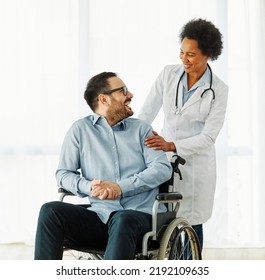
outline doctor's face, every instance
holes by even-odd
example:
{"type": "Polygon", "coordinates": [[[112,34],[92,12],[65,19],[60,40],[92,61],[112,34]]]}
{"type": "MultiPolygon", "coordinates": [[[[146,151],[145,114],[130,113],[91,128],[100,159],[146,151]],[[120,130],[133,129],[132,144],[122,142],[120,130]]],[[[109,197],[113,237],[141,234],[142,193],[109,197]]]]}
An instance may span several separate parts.
{"type": "Polygon", "coordinates": [[[192,73],[196,73],[200,75],[205,71],[207,66],[208,56],[203,55],[201,51],[198,47],[198,45],[197,40],[195,40],[189,39],[185,37],[182,41],[181,45],[180,54],[180,58],[182,61],[184,68],[185,72],[189,74],[192,73]]]}

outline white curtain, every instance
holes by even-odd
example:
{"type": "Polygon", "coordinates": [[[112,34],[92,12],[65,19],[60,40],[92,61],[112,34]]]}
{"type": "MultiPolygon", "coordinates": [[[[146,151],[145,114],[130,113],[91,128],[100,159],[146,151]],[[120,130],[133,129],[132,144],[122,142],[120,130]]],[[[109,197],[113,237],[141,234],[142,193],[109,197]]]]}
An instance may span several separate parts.
{"type": "Polygon", "coordinates": [[[78,117],[79,105],[79,60],[80,51],[79,44],[79,0],[0,0],[0,74],[1,80],[0,125],[1,129],[0,146],[0,186],[1,190],[0,203],[0,243],[19,242],[33,243],[35,234],[38,212],[42,203],[49,200],[54,200],[58,198],[54,173],[57,165],[59,149],[64,135],[71,122],[78,117]]]}
{"type": "MultiPolygon", "coordinates": [[[[211,248],[226,247],[264,247],[265,228],[263,215],[265,208],[263,201],[265,197],[263,172],[264,168],[264,148],[265,136],[263,128],[265,98],[262,93],[262,80],[264,76],[265,48],[265,5],[263,0],[189,0],[185,1],[175,0],[79,0],[0,0],[0,33],[1,37],[0,52],[1,90],[0,115],[1,130],[0,147],[0,184],[1,188],[0,207],[0,243],[15,242],[25,242],[33,245],[39,207],[44,202],[58,198],[54,176],[60,147],[65,132],[74,120],[90,113],[82,97],[85,85],[89,77],[103,71],[116,71],[134,94],[133,107],[136,115],[154,80],[164,65],[178,63],[179,44],[178,33],[184,23],[193,18],[205,18],[217,25],[224,36],[224,51],[219,59],[211,64],[214,72],[229,85],[229,100],[225,125],[217,141],[218,171],[217,190],[214,207],[213,216],[205,226],[205,247],[211,248]]],[[[160,114],[153,125],[156,130],[160,130],[163,116],[160,114]]]]}

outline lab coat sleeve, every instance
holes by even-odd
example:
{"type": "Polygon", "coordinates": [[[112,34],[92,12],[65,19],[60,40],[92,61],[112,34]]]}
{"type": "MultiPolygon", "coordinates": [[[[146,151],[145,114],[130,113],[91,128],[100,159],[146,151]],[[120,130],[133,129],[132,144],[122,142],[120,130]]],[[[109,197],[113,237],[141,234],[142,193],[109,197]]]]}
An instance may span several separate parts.
{"type": "Polygon", "coordinates": [[[163,84],[165,72],[165,67],[160,73],[152,86],[152,87],[149,93],[145,99],[143,106],[141,108],[137,117],[143,120],[149,124],[153,122],[162,106],[163,100],[163,94],[164,86],[163,84]]]}

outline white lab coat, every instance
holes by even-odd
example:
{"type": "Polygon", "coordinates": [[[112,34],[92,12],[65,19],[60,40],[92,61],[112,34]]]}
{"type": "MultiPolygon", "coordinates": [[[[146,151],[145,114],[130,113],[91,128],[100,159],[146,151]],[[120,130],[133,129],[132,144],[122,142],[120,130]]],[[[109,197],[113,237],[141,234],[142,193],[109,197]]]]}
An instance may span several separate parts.
{"type": "MultiPolygon", "coordinates": [[[[155,82],[140,111],[138,117],[151,124],[163,105],[164,121],[161,135],[168,141],[173,141],[177,149],[177,154],[186,159],[186,164],[180,167],[183,176],[183,180],[175,180],[174,188],[183,195],[183,198],[178,215],[187,218],[192,225],[201,224],[207,221],[210,217],[212,212],[216,182],[216,164],[215,141],[223,125],[226,111],[228,88],[217,76],[213,74],[212,87],[215,93],[215,99],[213,102],[213,94],[208,90],[201,99],[202,92],[209,87],[209,83],[196,89],[194,93],[182,107],[182,91],[183,87],[182,80],[180,81],[178,99],[179,114],[175,112],[175,108],[176,90],[178,82],[183,71],[183,65],[167,65],[162,71],[155,82]]],[[[170,159],[173,153],[168,153],[170,159]]]]}

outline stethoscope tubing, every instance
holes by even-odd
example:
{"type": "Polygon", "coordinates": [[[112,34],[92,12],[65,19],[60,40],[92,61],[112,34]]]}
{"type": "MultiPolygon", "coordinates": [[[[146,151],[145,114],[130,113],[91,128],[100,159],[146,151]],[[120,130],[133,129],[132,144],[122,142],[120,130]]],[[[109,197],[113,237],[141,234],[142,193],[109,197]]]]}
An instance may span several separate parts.
{"type": "MultiPolygon", "coordinates": [[[[202,98],[205,93],[205,92],[210,91],[212,92],[213,96],[213,101],[215,98],[215,93],[213,89],[212,88],[212,78],[213,80],[212,70],[209,64],[207,62],[207,67],[209,68],[210,74],[210,84],[209,88],[206,89],[202,92],[201,97],[202,98]]],[[[177,84],[176,95],[175,107],[178,108],[178,100],[179,86],[182,79],[185,73],[185,71],[183,71],[183,73],[181,75],[177,84]]]]}

